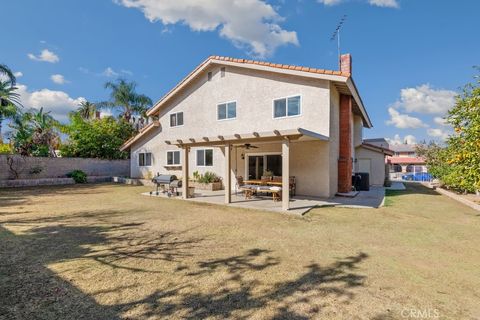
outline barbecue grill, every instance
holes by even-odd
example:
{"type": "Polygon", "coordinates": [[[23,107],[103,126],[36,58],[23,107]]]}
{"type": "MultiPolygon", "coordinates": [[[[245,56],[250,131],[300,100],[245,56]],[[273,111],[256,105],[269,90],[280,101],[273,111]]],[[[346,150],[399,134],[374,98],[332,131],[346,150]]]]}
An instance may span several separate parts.
{"type": "Polygon", "coordinates": [[[161,187],[161,191],[162,193],[166,193],[169,197],[173,195],[179,195],[179,191],[178,190],[182,185],[182,181],[178,179],[175,175],[163,175],[157,174],[152,180],[153,184],[154,182],[156,186],[156,191],[151,191],[150,194],[151,195],[155,192],[156,195],[159,195],[159,188],[161,187]]]}

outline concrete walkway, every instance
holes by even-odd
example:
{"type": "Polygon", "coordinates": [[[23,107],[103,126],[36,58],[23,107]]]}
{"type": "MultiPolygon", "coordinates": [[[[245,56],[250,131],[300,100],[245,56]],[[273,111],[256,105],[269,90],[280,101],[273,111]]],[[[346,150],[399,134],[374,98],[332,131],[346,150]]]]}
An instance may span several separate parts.
{"type": "MultiPolygon", "coordinates": [[[[323,198],[305,197],[296,196],[291,199],[290,204],[290,210],[287,212],[282,210],[282,206],[281,202],[274,202],[270,197],[256,197],[252,199],[245,199],[243,194],[232,194],[232,202],[229,206],[249,209],[270,211],[302,215],[314,208],[319,207],[333,207],[331,206],[354,208],[377,208],[383,206],[385,193],[383,187],[371,187],[370,191],[362,191],[355,198],[339,197],[335,197],[327,199],[323,198]]],[[[186,201],[191,201],[222,205],[224,205],[224,191],[203,191],[195,193],[195,197],[186,201]]],[[[165,194],[161,194],[157,197],[167,197],[165,194]]],[[[148,192],[142,195],[151,196],[148,192]]]]}
{"type": "Polygon", "coordinates": [[[406,190],[405,184],[401,182],[396,181],[392,181],[391,186],[389,187],[384,188],[387,190],[401,191],[406,190]]]}

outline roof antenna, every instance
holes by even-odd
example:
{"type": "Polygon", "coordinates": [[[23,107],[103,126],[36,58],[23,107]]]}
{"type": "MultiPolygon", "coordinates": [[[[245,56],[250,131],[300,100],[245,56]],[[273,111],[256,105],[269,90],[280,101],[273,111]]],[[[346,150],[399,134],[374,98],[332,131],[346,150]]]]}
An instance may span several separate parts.
{"type": "Polygon", "coordinates": [[[341,59],[340,40],[340,35],[341,29],[347,18],[347,16],[345,13],[340,20],[337,26],[330,39],[330,41],[334,41],[336,37],[337,41],[338,58],[339,64],[339,69],[341,66],[341,62],[340,57],[341,59]]]}

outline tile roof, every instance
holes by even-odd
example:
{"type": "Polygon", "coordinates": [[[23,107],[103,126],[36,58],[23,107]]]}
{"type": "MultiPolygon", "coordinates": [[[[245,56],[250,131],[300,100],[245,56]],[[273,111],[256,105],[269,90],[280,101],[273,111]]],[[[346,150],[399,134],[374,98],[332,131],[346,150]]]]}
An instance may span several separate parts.
{"type": "Polygon", "coordinates": [[[292,70],[306,72],[321,74],[334,75],[349,77],[352,75],[349,73],[333,70],[329,70],[300,66],[273,63],[262,61],[243,59],[234,58],[221,56],[210,56],[206,61],[212,60],[216,60],[230,62],[248,64],[258,65],[270,67],[287,70],[292,70]]]}
{"type": "Polygon", "coordinates": [[[425,164],[425,160],[423,158],[417,157],[391,157],[387,160],[392,164],[425,164]]]}

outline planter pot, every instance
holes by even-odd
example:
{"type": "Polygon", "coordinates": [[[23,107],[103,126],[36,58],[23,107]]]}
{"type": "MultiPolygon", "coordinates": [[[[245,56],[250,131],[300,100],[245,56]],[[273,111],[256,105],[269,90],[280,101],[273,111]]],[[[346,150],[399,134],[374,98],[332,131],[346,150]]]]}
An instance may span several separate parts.
{"type": "Polygon", "coordinates": [[[194,181],[190,181],[190,185],[194,187],[196,188],[194,189],[213,191],[221,190],[223,189],[223,185],[221,181],[220,182],[206,183],[202,183],[194,181]]]}

